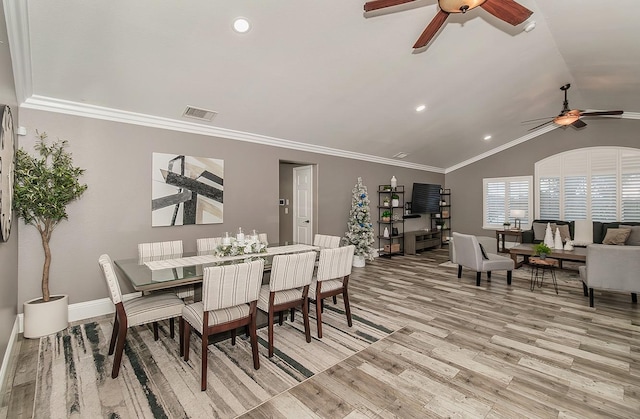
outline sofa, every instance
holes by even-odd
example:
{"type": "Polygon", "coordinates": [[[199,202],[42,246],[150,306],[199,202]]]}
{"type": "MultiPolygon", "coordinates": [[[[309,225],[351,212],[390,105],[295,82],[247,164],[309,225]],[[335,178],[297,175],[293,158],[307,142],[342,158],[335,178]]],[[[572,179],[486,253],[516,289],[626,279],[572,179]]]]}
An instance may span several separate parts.
{"type": "MultiPolygon", "coordinates": [[[[544,231],[548,222],[557,226],[568,225],[571,240],[574,240],[576,231],[576,222],[572,221],[554,220],[533,220],[531,229],[522,232],[522,243],[531,243],[536,244],[542,242],[544,238],[544,231]],[[537,228],[538,233],[542,232],[542,236],[535,234],[537,228]]],[[[602,244],[604,239],[606,236],[608,229],[617,228],[621,225],[640,226],[640,222],[602,222],[594,221],[592,224],[592,242],[596,244],[602,244]]],[[[553,232],[555,235],[555,230],[553,232]]]]}

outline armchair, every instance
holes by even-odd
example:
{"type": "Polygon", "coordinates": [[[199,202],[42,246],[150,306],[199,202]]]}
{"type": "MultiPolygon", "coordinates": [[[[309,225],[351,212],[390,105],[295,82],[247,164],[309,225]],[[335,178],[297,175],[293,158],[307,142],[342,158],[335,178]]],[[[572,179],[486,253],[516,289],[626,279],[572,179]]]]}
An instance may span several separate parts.
{"type": "Polygon", "coordinates": [[[488,280],[490,280],[492,271],[499,270],[507,270],[507,284],[510,285],[512,281],[512,272],[515,267],[514,261],[510,258],[491,253],[486,253],[486,259],[481,249],[476,236],[453,232],[453,242],[455,257],[454,263],[458,263],[458,278],[461,278],[463,266],[476,271],[476,285],[479,286],[481,281],[481,273],[486,271],[488,280]]]}

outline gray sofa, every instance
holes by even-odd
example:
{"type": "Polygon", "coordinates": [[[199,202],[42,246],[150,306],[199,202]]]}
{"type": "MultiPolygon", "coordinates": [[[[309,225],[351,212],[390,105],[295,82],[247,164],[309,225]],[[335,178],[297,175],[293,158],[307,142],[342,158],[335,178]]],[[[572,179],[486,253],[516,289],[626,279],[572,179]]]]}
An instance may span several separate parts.
{"type": "Polygon", "coordinates": [[[584,294],[589,297],[590,306],[594,307],[594,289],[623,292],[631,293],[633,303],[637,303],[637,295],[640,291],[640,246],[623,246],[596,244],[592,244],[587,247],[586,265],[579,268],[581,278],[583,282],[584,294]]]}
{"type": "MultiPolygon", "coordinates": [[[[540,224],[545,226],[548,223],[559,225],[568,225],[571,238],[573,240],[575,236],[575,225],[574,221],[550,220],[534,220],[532,223],[532,228],[529,230],[522,231],[522,243],[539,243],[544,240],[535,237],[533,224],[540,224]]],[[[613,228],[619,228],[620,225],[640,226],[640,222],[603,222],[593,221],[593,243],[601,244],[606,235],[608,229],[613,228]]]]}

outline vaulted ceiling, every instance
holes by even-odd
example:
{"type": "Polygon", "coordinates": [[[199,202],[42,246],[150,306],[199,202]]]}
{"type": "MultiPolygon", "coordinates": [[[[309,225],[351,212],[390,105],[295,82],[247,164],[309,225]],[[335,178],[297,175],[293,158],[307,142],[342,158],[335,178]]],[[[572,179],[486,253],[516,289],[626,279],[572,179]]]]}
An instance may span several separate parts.
{"type": "Polygon", "coordinates": [[[623,118],[640,119],[640,32],[633,0],[518,0],[534,14],[524,23],[513,28],[480,8],[451,16],[428,47],[414,51],[411,46],[438,11],[437,0],[421,0],[375,13],[363,13],[363,0],[326,0],[318,1],[192,0],[188,2],[147,0],[87,0],[4,2],[18,99],[22,106],[157,126],[387,162],[405,166],[446,171],[479,156],[537,136],[554,127],[528,132],[534,126],[521,121],[557,115],[563,106],[560,86],[570,82],[569,107],[592,110],[623,109],[623,118]],[[187,105],[219,112],[212,122],[200,122],[182,116],[187,105]],[[232,30],[232,20],[241,15],[251,22],[251,31],[241,35],[232,30]],[[524,27],[535,20],[535,29],[525,33],[524,27]],[[398,152],[408,153],[403,160],[392,158],[398,152]],[[420,103],[427,106],[421,113],[414,110],[420,103]]]}

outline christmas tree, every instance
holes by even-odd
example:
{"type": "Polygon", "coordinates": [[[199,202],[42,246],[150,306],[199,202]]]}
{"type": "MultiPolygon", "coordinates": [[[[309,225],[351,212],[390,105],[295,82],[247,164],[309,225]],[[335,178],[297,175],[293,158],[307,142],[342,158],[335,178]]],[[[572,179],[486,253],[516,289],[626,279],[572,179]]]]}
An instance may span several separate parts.
{"type": "Polygon", "coordinates": [[[362,183],[362,178],[358,177],[357,183],[352,190],[352,207],[350,211],[350,217],[348,225],[348,232],[346,232],[346,238],[349,243],[355,246],[355,255],[364,256],[366,259],[373,260],[373,250],[372,245],[374,242],[374,232],[370,217],[370,210],[369,206],[370,202],[367,192],[367,188],[362,183]]]}

